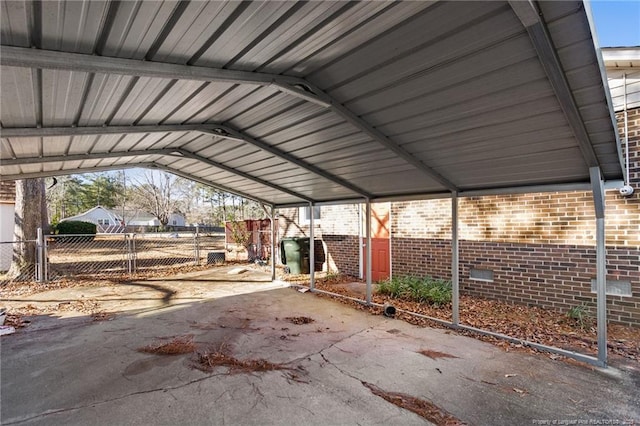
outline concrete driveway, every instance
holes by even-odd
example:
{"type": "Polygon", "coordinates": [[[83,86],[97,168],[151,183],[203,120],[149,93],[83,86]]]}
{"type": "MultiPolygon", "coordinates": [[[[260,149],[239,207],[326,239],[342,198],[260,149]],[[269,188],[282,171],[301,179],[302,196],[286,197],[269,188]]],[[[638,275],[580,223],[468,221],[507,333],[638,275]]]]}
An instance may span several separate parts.
{"type": "Polygon", "coordinates": [[[31,326],[1,340],[1,424],[244,424],[429,424],[425,419],[380,397],[371,389],[408,395],[431,403],[467,424],[486,425],[553,424],[640,424],[639,383],[615,369],[605,372],[550,359],[543,355],[507,352],[487,343],[444,330],[416,327],[403,322],[362,312],[335,301],[271,284],[268,275],[257,271],[228,276],[229,267],[212,271],[115,287],[57,290],[3,303],[57,303],[74,298],[96,299],[104,309],[121,312],[109,321],[93,321],[90,316],[35,317],[31,326]],[[264,360],[284,366],[286,370],[234,372],[223,366],[204,372],[193,368],[195,354],[170,356],[142,353],[137,349],[175,337],[192,335],[198,351],[214,351],[222,347],[239,360],[264,360]],[[315,321],[305,324],[294,324],[290,317],[307,317],[315,321]]]}

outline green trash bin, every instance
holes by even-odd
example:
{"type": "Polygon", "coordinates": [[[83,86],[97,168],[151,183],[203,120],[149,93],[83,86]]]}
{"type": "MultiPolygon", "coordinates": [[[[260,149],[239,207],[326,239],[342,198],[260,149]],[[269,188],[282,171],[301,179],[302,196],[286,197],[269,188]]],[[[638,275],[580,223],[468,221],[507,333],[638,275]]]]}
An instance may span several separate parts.
{"type": "Polygon", "coordinates": [[[307,236],[303,238],[290,238],[282,239],[280,247],[281,251],[281,260],[283,264],[287,265],[291,274],[308,274],[310,270],[309,254],[310,240],[307,236]]]}

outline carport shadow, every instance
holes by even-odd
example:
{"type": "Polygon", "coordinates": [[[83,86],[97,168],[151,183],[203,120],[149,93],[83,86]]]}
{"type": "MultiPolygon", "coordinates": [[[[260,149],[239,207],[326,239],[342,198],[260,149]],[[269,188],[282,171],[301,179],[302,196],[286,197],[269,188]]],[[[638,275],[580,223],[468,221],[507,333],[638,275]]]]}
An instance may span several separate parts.
{"type": "MultiPolygon", "coordinates": [[[[161,300],[164,305],[168,305],[177,293],[177,291],[162,287],[161,285],[130,281],[126,281],[119,283],[119,285],[141,287],[159,292],[163,296],[158,299],[154,297],[145,299],[148,300],[161,300]]],[[[61,299],[39,299],[31,301],[41,303],[44,302],[63,302],[69,300],[66,298],[61,299]]],[[[2,298],[0,300],[8,302],[21,302],[30,301],[32,299],[10,298],[2,298]]],[[[141,299],[126,298],[116,299],[119,300],[135,300],[140,301],[141,299]]],[[[95,299],[99,300],[99,297],[95,299]]]]}
{"type": "Polygon", "coordinates": [[[201,279],[182,277],[180,278],[162,278],[157,280],[165,282],[200,282],[211,283],[222,282],[226,283],[234,281],[240,281],[244,283],[267,283],[272,281],[271,279],[257,280],[250,280],[244,279],[240,280],[226,279],[201,279]]]}
{"type": "MultiPolygon", "coordinates": [[[[177,291],[168,289],[160,285],[155,284],[138,282],[132,281],[125,281],[120,283],[121,284],[127,286],[134,286],[141,287],[154,290],[159,292],[163,294],[162,301],[165,305],[169,304],[172,298],[176,295],[177,291]]],[[[162,281],[168,281],[167,279],[162,281]]]]}

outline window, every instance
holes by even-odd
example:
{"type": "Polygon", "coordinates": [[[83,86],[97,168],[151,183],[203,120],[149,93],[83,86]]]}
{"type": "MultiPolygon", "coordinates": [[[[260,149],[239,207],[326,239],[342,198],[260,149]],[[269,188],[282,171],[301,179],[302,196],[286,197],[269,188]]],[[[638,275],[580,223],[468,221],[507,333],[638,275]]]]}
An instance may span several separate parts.
{"type": "MultiPolygon", "coordinates": [[[[606,280],[606,294],[609,295],[625,296],[629,297],[632,296],[631,287],[630,281],[618,280],[606,280]]],[[[595,279],[592,279],[591,284],[591,293],[597,293],[597,284],[595,279]]]]}
{"type": "Polygon", "coordinates": [[[99,225],[110,225],[110,223],[109,219],[97,219],[98,226],[99,225]]]}
{"type": "Polygon", "coordinates": [[[493,282],[494,280],[494,274],[492,270],[480,269],[471,268],[470,271],[470,279],[480,281],[493,282]]]}
{"type": "MultiPolygon", "coordinates": [[[[299,210],[299,220],[300,224],[310,224],[310,207],[301,207],[299,210]]],[[[314,211],[314,224],[318,223],[321,219],[321,206],[314,206],[313,213],[314,211]]]]}

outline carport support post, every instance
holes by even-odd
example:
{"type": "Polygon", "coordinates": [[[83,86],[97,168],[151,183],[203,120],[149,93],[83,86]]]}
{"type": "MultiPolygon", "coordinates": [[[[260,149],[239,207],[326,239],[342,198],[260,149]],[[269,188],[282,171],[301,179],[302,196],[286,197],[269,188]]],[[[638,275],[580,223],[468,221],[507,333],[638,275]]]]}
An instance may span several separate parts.
{"type": "Polygon", "coordinates": [[[458,199],[457,192],[453,191],[452,194],[452,222],[451,235],[452,257],[452,322],[455,327],[459,324],[459,247],[458,224],[458,199]]]}
{"type": "Polygon", "coordinates": [[[605,199],[604,186],[599,167],[590,167],[590,173],[594,202],[596,221],[596,277],[597,299],[597,330],[598,352],[598,361],[605,367],[607,363],[607,325],[606,302],[606,253],[605,230],[605,199]]]}
{"type": "Polygon", "coordinates": [[[270,216],[271,222],[270,226],[271,238],[270,237],[271,243],[271,248],[270,246],[271,254],[271,267],[272,281],[275,281],[276,277],[276,247],[275,242],[276,238],[276,234],[275,230],[276,230],[275,224],[276,216],[276,209],[275,205],[272,205],[270,211],[270,216]]]}
{"type": "Polygon", "coordinates": [[[310,210],[309,215],[310,219],[309,220],[310,229],[309,236],[310,240],[309,255],[310,290],[315,289],[315,251],[314,228],[314,204],[309,202],[309,208],[310,210]]]}
{"type": "Polygon", "coordinates": [[[366,272],[365,270],[366,278],[366,303],[370,305],[372,301],[372,274],[371,235],[371,203],[369,198],[367,198],[366,202],[365,233],[366,233],[366,272]]]}
{"type": "Polygon", "coordinates": [[[200,263],[200,259],[199,240],[199,226],[200,225],[196,224],[194,236],[194,258],[195,256],[194,262],[197,267],[200,263]]]}
{"type": "Polygon", "coordinates": [[[36,281],[42,284],[45,280],[45,276],[44,269],[45,271],[44,258],[44,237],[42,228],[37,228],[37,239],[36,246],[37,254],[36,281]]]}

